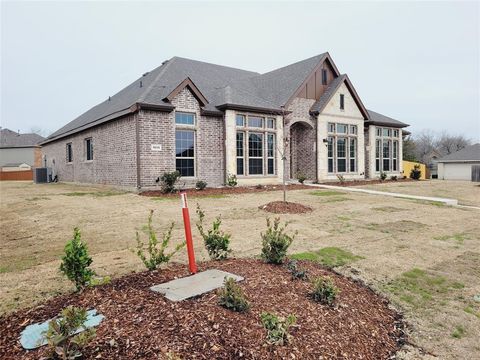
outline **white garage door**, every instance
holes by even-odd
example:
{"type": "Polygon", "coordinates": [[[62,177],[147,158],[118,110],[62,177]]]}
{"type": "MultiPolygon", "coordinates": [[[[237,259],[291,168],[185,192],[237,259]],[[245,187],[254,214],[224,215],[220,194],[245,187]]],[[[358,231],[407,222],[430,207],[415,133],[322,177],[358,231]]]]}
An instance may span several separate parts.
{"type": "Polygon", "coordinates": [[[471,164],[446,163],[444,165],[444,179],[447,180],[471,180],[471,164]]]}

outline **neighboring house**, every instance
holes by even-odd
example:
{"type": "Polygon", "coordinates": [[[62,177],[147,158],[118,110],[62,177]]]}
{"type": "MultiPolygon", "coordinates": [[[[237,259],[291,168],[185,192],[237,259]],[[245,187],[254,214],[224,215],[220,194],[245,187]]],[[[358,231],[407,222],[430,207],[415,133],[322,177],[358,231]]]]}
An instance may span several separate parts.
{"type": "Polygon", "coordinates": [[[166,61],[159,67],[147,73],[113,96],[89,110],[48,137],[41,145],[48,165],[53,167],[60,181],[68,181],[111,184],[141,188],[155,186],[157,178],[165,172],[178,170],[187,186],[193,186],[197,180],[204,180],[211,186],[222,186],[229,174],[237,175],[239,185],[250,185],[282,182],[284,170],[282,156],[286,158],[286,178],[293,179],[300,173],[313,181],[337,180],[337,175],[343,175],[347,179],[377,178],[383,170],[389,175],[400,175],[402,171],[402,130],[407,124],[366,109],[348,76],[340,73],[328,53],[319,55],[263,74],[176,57],[166,61]]]}
{"type": "Polygon", "coordinates": [[[0,168],[7,167],[6,164],[26,164],[31,167],[38,167],[42,165],[40,147],[38,143],[46,139],[41,136],[34,133],[22,134],[6,129],[0,129],[0,168]]]}
{"type": "Polygon", "coordinates": [[[454,153],[452,153],[436,160],[438,167],[438,178],[445,180],[471,180],[472,174],[472,165],[480,165],[480,142],[466,147],[454,153]]]}

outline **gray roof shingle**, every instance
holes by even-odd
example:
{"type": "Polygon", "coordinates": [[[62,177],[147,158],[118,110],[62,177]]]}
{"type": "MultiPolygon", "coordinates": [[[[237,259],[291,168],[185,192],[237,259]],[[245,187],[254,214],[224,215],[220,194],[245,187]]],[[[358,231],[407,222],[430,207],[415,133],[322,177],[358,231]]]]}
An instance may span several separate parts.
{"type": "Polygon", "coordinates": [[[443,162],[461,162],[480,161],[480,143],[477,143],[466,147],[458,151],[445,156],[435,161],[442,163],[443,162]]]}
{"type": "Polygon", "coordinates": [[[39,135],[34,133],[30,133],[20,134],[14,131],[5,128],[0,130],[0,148],[10,148],[33,147],[38,146],[38,143],[44,140],[45,138],[39,135]]]}
{"type": "Polygon", "coordinates": [[[402,128],[410,125],[394,119],[373,111],[372,110],[368,110],[370,116],[370,120],[367,122],[374,125],[379,125],[402,128]]]}

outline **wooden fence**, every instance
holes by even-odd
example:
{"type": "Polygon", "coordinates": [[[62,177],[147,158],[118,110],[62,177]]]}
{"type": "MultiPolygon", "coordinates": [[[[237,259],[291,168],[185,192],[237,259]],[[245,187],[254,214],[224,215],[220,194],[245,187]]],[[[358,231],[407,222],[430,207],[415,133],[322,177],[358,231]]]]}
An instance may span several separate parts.
{"type": "Polygon", "coordinates": [[[33,170],[26,170],[22,171],[0,171],[0,181],[17,181],[21,180],[22,181],[33,180],[33,170]]]}

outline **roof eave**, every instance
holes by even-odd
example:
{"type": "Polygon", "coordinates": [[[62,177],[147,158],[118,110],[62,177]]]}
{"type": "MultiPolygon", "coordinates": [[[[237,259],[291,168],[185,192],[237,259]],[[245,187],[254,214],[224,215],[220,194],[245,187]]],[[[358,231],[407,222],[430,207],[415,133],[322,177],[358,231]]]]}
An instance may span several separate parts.
{"type": "Polygon", "coordinates": [[[377,125],[389,127],[398,128],[404,128],[410,126],[409,124],[402,123],[398,124],[394,124],[385,122],[375,121],[369,120],[364,123],[367,125],[377,125]]]}
{"type": "Polygon", "coordinates": [[[261,113],[266,114],[279,115],[286,114],[290,113],[282,109],[267,108],[244,105],[226,103],[221,105],[215,106],[220,110],[227,110],[227,109],[243,111],[247,111],[261,113]]]}

